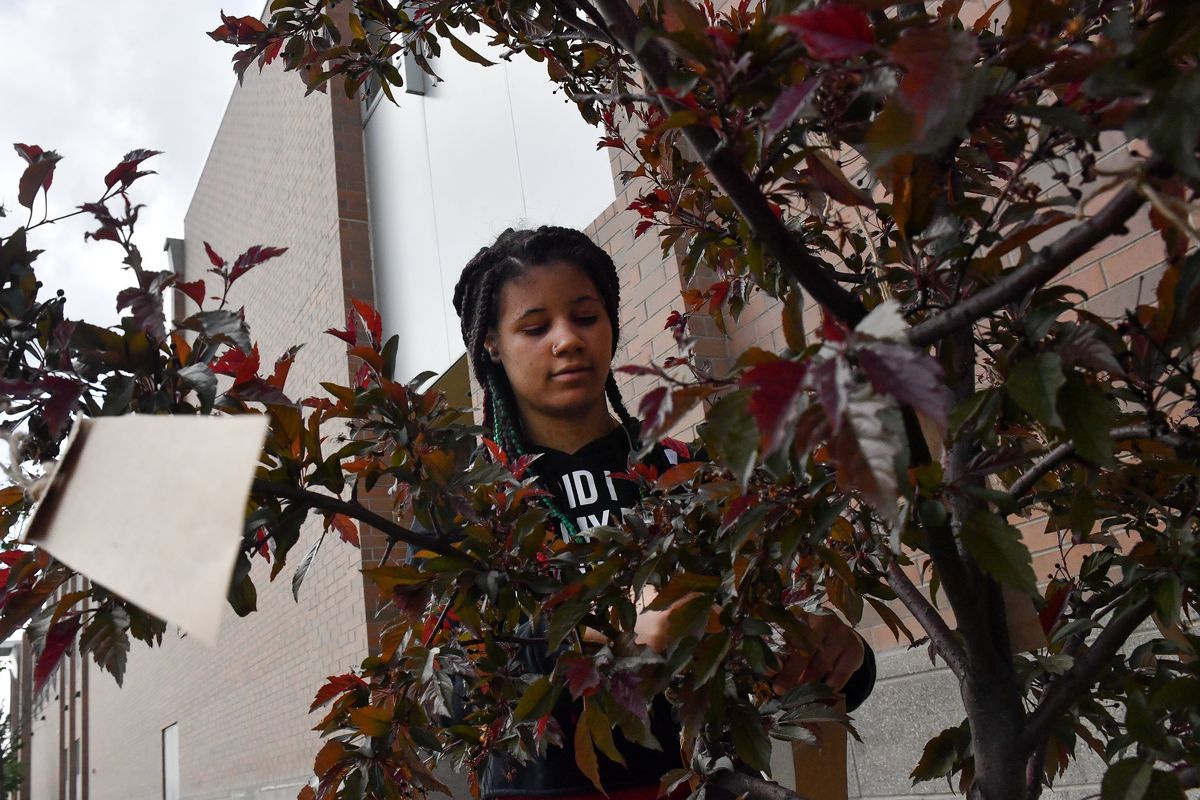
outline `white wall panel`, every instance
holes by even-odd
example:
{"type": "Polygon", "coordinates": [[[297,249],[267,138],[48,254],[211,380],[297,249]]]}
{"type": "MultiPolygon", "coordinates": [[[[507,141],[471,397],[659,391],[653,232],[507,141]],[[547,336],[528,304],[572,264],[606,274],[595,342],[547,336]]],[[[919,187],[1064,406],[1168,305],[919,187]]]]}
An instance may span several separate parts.
{"type": "MultiPolygon", "coordinates": [[[[382,100],[368,119],[365,137],[377,299],[389,332],[401,335],[397,373],[403,380],[423,370],[443,371],[463,350],[451,293],[464,263],[506,227],[554,224],[584,228],[615,199],[608,154],[595,148],[600,133],[583,122],[573,104],[562,103],[540,64],[521,57],[486,68],[463,60],[447,46],[434,68],[444,80],[422,96],[397,92],[398,107],[382,100]]],[[[469,39],[479,52],[488,52],[482,36],[469,39]]]]}

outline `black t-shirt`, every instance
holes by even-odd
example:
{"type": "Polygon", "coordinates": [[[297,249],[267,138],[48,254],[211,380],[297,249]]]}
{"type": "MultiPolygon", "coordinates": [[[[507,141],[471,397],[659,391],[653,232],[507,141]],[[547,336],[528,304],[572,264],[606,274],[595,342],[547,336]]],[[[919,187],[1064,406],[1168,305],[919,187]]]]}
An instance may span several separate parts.
{"type": "MultiPolygon", "coordinates": [[[[630,456],[638,431],[618,427],[572,454],[546,448],[532,449],[540,455],[531,466],[542,486],[553,494],[556,505],[583,533],[595,526],[619,524],[624,510],[635,508],[640,499],[637,485],[612,475],[628,473],[630,456]]],[[[483,799],[519,796],[549,796],[593,793],[596,789],[576,765],[573,746],[574,732],[580,706],[565,693],[553,713],[563,730],[563,747],[550,746],[545,755],[523,765],[498,754],[490,757],[481,780],[483,799]]],[[[664,749],[657,752],[624,739],[619,730],[613,730],[614,743],[625,760],[625,767],[598,754],[601,783],[607,791],[658,785],[663,775],[683,766],[680,751],[680,726],[676,723],[670,703],[661,694],[651,702],[651,732],[664,749]]],[[[874,656],[869,647],[865,649],[864,663],[843,689],[850,710],[858,706],[871,692],[875,678],[874,656]]],[[[659,445],[645,461],[661,472],[680,461],[680,453],[659,445]]],[[[553,659],[543,653],[530,653],[532,663],[547,674],[553,667],[553,659]]]]}
{"type": "MultiPolygon", "coordinates": [[[[612,475],[626,473],[636,431],[619,427],[570,454],[548,448],[531,449],[540,455],[531,466],[541,485],[553,494],[555,503],[581,533],[598,526],[620,524],[623,511],[634,508],[639,501],[639,491],[633,482],[612,475]]],[[[482,779],[482,798],[584,794],[595,792],[593,784],[576,766],[573,746],[575,722],[581,707],[565,692],[553,713],[563,731],[564,747],[550,746],[544,756],[523,765],[500,755],[490,757],[482,779]]],[[[598,753],[600,781],[607,791],[651,785],[657,786],[663,775],[682,766],[679,745],[680,729],[665,698],[656,696],[650,708],[651,732],[663,747],[661,751],[645,748],[624,738],[618,729],[613,731],[614,742],[625,761],[625,767],[598,753]]],[[[663,469],[679,460],[675,451],[655,452],[648,460],[663,469]]],[[[553,660],[530,653],[531,660],[550,672],[553,660]]]]}

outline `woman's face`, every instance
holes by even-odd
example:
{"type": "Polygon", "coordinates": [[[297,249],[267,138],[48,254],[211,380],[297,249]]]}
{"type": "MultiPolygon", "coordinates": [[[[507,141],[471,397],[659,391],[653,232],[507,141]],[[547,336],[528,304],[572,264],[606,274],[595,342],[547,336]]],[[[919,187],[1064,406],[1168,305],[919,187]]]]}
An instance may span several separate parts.
{"type": "Polygon", "coordinates": [[[485,344],[494,361],[503,365],[522,415],[525,419],[578,417],[582,420],[592,414],[607,413],[604,391],[612,356],[612,328],[600,294],[584,269],[566,262],[553,262],[547,265],[532,267],[503,285],[499,295],[496,327],[488,333],[485,344]]]}

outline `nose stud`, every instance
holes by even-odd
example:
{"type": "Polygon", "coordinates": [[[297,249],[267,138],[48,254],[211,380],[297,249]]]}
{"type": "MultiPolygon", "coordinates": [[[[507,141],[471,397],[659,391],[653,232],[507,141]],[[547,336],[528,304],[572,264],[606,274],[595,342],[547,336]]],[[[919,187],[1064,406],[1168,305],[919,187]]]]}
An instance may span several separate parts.
{"type": "Polygon", "coordinates": [[[557,345],[556,343],[552,343],[552,348],[551,348],[553,357],[558,355],[558,350],[557,345]]]}

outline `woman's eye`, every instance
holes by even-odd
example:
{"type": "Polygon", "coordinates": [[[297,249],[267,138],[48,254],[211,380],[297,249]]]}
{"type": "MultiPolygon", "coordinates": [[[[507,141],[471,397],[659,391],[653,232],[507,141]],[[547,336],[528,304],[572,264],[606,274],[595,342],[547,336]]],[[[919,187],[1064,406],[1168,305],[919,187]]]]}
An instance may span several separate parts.
{"type": "Polygon", "coordinates": [[[577,323],[585,326],[589,326],[595,323],[599,319],[599,315],[592,315],[577,318],[577,323]]]}
{"type": "Polygon", "coordinates": [[[547,325],[539,325],[536,326],[524,328],[520,331],[525,335],[530,336],[542,336],[547,330],[547,325]]]}

